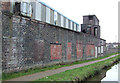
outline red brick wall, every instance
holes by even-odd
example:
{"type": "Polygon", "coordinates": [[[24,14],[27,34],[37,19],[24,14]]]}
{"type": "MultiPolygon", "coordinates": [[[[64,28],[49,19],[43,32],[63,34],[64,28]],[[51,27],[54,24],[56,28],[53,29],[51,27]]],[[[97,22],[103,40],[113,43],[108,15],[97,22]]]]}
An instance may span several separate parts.
{"type": "Polygon", "coordinates": [[[77,58],[82,58],[83,54],[83,50],[82,43],[78,41],[76,45],[76,50],[77,54],[76,52],[77,58]]]}
{"type": "Polygon", "coordinates": [[[69,43],[67,43],[67,52],[66,50],[67,54],[67,60],[70,60],[71,58],[72,49],[72,45],[69,41],[69,43]]]}
{"type": "Polygon", "coordinates": [[[51,60],[61,59],[62,57],[62,45],[51,45],[51,60]]]}
{"type": "Polygon", "coordinates": [[[95,56],[95,45],[87,45],[86,48],[86,55],[89,56],[95,56]]]}

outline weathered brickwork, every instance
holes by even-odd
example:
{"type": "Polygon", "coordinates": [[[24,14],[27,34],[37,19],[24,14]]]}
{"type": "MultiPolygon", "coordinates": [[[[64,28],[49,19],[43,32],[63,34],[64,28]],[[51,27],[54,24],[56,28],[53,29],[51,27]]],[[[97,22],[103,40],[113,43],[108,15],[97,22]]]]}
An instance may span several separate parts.
{"type": "Polygon", "coordinates": [[[106,54],[116,53],[119,52],[119,48],[108,48],[110,49],[106,50],[106,54]]]}
{"type": "Polygon", "coordinates": [[[62,45],[57,44],[59,45],[54,44],[56,45],[51,45],[51,60],[61,59],[62,57],[62,45]]]}
{"type": "Polygon", "coordinates": [[[76,46],[76,52],[77,58],[82,58],[83,54],[83,50],[82,43],[83,42],[77,41],[76,46]]]}
{"type": "MultiPolygon", "coordinates": [[[[28,68],[30,68],[36,66],[44,66],[53,64],[58,63],[72,61],[81,60],[89,58],[94,58],[95,56],[95,47],[98,47],[100,43],[100,39],[88,34],[76,32],[71,30],[68,30],[64,28],[44,23],[29,19],[29,18],[18,16],[15,15],[9,16],[4,13],[3,14],[2,19],[3,45],[3,70],[5,72],[13,72],[17,70],[22,70],[28,68]]],[[[96,55],[99,56],[100,56],[100,54],[96,55]]]]}
{"type": "Polygon", "coordinates": [[[93,45],[88,44],[86,47],[86,55],[89,56],[95,56],[95,46],[93,45]]]}
{"type": "Polygon", "coordinates": [[[67,60],[71,60],[72,47],[72,43],[70,42],[68,42],[67,45],[67,51],[66,49],[67,55],[67,60]]]}

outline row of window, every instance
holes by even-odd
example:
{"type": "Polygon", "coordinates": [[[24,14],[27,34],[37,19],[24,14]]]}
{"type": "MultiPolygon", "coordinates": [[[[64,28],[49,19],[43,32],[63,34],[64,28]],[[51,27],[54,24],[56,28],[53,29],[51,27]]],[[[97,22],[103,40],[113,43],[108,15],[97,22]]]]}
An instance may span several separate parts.
{"type": "Polygon", "coordinates": [[[105,46],[100,46],[102,47],[98,47],[98,53],[104,53],[105,49],[105,46]]]}
{"type": "Polygon", "coordinates": [[[69,29],[80,32],[80,29],[79,24],[78,24],[71,20],[67,18],[55,10],[54,10],[48,6],[40,2],[36,1],[37,2],[21,2],[20,5],[21,3],[20,7],[21,5],[20,9],[21,7],[20,11],[22,15],[30,17],[33,19],[40,21],[46,22],[54,25],[69,29]]]}

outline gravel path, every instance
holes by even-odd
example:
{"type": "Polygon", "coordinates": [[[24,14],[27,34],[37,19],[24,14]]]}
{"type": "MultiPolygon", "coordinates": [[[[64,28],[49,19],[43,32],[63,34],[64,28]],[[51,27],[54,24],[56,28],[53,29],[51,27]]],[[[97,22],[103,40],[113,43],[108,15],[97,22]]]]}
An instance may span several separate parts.
{"type": "Polygon", "coordinates": [[[27,75],[15,78],[8,80],[6,81],[31,81],[35,80],[48,76],[62,72],[64,72],[64,71],[73,69],[81,67],[87,65],[95,63],[106,60],[107,59],[117,56],[118,55],[114,55],[100,60],[93,61],[85,63],[79,64],[74,65],[60,68],[52,70],[50,70],[42,72],[34,73],[36,74],[27,75]]]}

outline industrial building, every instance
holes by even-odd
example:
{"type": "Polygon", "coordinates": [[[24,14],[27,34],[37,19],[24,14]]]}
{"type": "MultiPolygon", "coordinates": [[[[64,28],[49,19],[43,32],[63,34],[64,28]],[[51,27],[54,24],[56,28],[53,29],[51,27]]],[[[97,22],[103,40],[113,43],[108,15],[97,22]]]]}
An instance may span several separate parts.
{"type": "Polygon", "coordinates": [[[2,31],[2,54],[3,64],[2,69],[3,67],[3,72],[13,72],[31,68],[34,67],[42,67],[55,64],[61,63],[72,62],[81,60],[85,60],[95,58],[106,55],[106,40],[100,38],[100,30],[99,21],[96,15],[89,15],[83,16],[83,23],[80,28],[79,24],[68,18],[49,6],[42,2],[37,1],[33,2],[28,2],[23,1],[19,2],[2,2],[2,9],[0,14],[1,20],[2,21],[0,25],[2,28],[0,31],[2,31]]]}
{"type": "Polygon", "coordinates": [[[100,38],[100,29],[99,22],[98,18],[94,15],[85,15],[87,16],[83,16],[83,24],[81,24],[81,29],[83,30],[80,30],[84,33],[87,33],[94,36],[98,38],[100,38]]]}
{"type": "Polygon", "coordinates": [[[9,9],[4,11],[10,11],[12,13],[17,14],[33,19],[44,22],[58,26],[61,26],[59,27],[70,29],[74,31],[80,32],[80,29],[79,24],[68,18],[60,13],[54,9],[50,7],[44,3],[37,0],[34,0],[34,2],[32,1],[33,2],[22,0],[24,1],[18,2],[14,2],[14,0],[10,0],[13,1],[13,2],[8,3],[10,8],[6,8],[9,9]]]}

